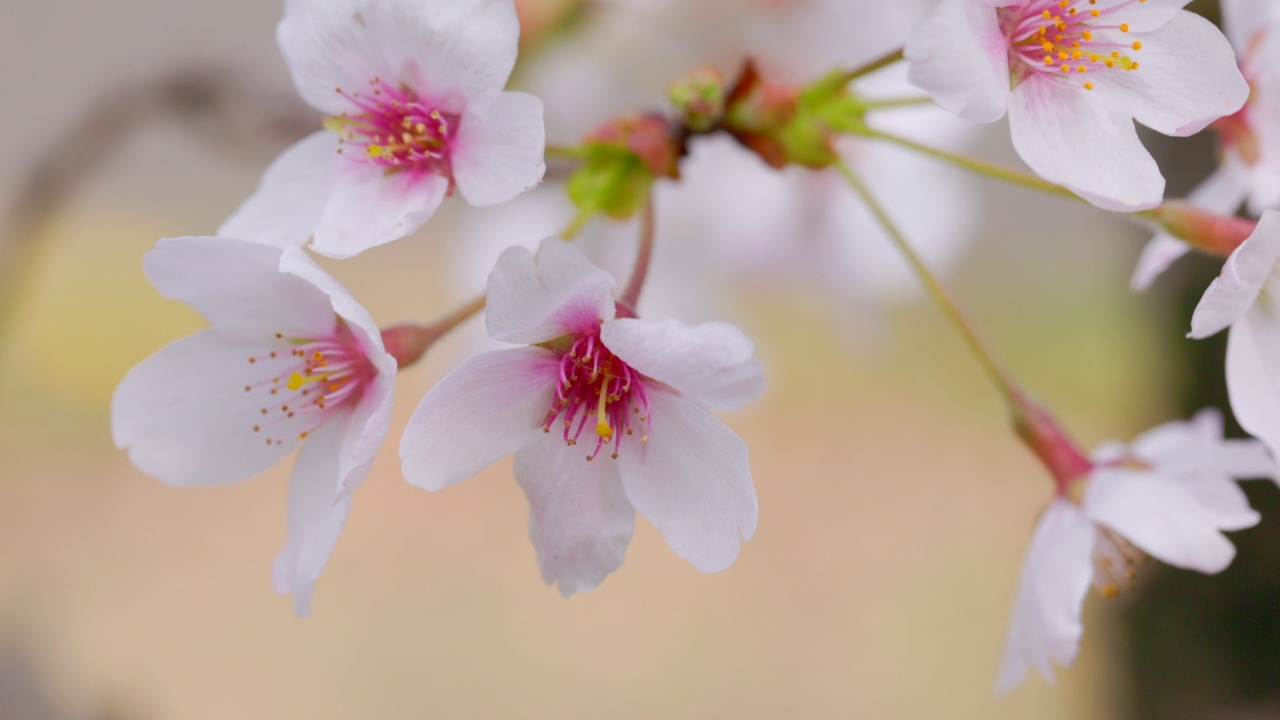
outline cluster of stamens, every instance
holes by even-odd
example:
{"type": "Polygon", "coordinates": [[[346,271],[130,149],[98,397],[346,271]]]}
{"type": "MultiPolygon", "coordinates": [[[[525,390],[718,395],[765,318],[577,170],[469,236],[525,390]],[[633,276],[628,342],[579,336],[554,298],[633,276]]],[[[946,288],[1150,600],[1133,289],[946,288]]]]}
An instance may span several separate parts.
{"type": "MultiPolygon", "coordinates": [[[[1102,8],[1097,7],[1099,0],[1031,0],[1014,15],[1005,17],[1005,32],[1011,43],[1011,59],[1019,61],[1024,71],[1074,78],[1085,78],[1090,73],[1106,70],[1137,71],[1140,64],[1128,53],[1142,50],[1141,42],[1120,43],[1115,41],[1115,32],[1129,33],[1129,24],[1113,19],[1115,14],[1133,5],[1145,3],[1147,0],[1128,0],[1112,3],[1102,8]]],[[[1093,90],[1092,80],[1083,80],[1083,88],[1093,90]]]]}
{"type": "Polygon", "coordinates": [[[338,153],[354,156],[388,168],[421,169],[448,175],[448,158],[459,118],[426,105],[410,88],[393,86],[376,77],[367,93],[349,92],[339,88],[335,91],[355,107],[355,112],[325,118],[324,126],[340,136],[338,153]]]}
{"type": "Polygon", "coordinates": [[[1104,597],[1114,597],[1132,588],[1137,574],[1137,568],[1148,556],[1127,540],[1113,531],[1098,526],[1093,555],[1094,575],[1094,586],[1104,597]]]}
{"type": "Polygon", "coordinates": [[[586,458],[590,462],[609,444],[613,445],[612,458],[617,459],[622,437],[633,436],[636,430],[641,430],[640,442],[647,442],[651,424],[648,399],[641,376],[607,349],[596,335],[585,335],[577,338],[561,359],[556,393],[544,424],[544,432],[550,433],[558,418],[562,420],[564,442],[571,447],[577,444],[590,420],[595,419],[596,447],[586,458]]]}
{"type": "Polygon", "coordinates": [[[253,420],[252,431],[263,437],[267,445],[277,445],[293,439],[303,439],[338,410],[357,401],[375,372],[346,326],[340,323],[333,336],[319,339],[289,337],[277,332],[269,350],[248,358],[248,363],[262,368],[263,381],[243,386],[243,392],[260,394],[263,405],[253,420]]]}

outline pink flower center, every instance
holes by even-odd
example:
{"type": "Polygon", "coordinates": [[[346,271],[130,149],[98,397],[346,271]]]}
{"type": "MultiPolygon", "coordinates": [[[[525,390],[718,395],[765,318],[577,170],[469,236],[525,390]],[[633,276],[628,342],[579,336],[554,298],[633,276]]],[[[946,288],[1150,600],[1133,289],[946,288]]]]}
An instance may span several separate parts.
{"type": "Polygon", "coordinates": [[[414,91],[404,86],[395,87],[375,77],[368,92],[348,92],[340,88],[336,91],[353,105],[355,111],[325,118],[324,126],[340,135],[339,153],[391,169],[411,169],[449,176],[449,158],[460,117],[455,114],[447,113],[420,99],[414,91]],[[353,147],[359,152],[348,152],[353,147]]]}
{"type": "Polygon", "coordinates": [[[244,392],[256,394],[262,401],[261,411],[253,418],[252,431],[263,436],[267,445],[280,444],[293,438],[302,439],[336,413],[357,403],[377,373],[346,324],[340,320],[331,336],[319,338],[298,338],[276,333],[273,342],[261,353],[249,357],[247,362],[261,369],[262,381],[244,386],[244,392]]]}
{"type": "Polygon", "coordinates": [[[1098,0],[1030,0],[1020,8],[1001,9],[1001,25],[1010,43],[1011,68],[1016,77],[1026,77],[1028,73],[1073,78],[1086,89],[1092,90],[1094,86],[1088,75],[1101,71],[1136,71],[1140,64],[1127,53],[1141,51],[1142,42],[1117,42],[1118,34],[1129,33],[1129,25],[1114,17],[1119,12],[1147,0],[1124,0],[1107,4],[1100,9],[1098,0]]]}
{"type": "Polygon", "coordinates": [[[632,437],[637,429],[641,430],[640,442],[647,442],[651,424],[648,399],[642,377],[605,347],[596,333],[578,337],[560,361],[559,382],[543,428],[548,434],[556,420],[562,417],[564,442],[570,446],[576,445],[593,416],[595,420],[596,447],[585,459],[592,460],[609,444],[613,445],[612,458],[617,459],[623,436],[632,437]]]}

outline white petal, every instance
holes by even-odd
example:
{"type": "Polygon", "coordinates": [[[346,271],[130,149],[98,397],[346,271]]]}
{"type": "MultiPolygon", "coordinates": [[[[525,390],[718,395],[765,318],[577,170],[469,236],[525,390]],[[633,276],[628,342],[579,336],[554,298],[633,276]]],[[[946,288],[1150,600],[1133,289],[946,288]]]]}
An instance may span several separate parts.
{"type": "MultiPolygon", "coordinates": [[[[1223,214],[1234,214],[1244,201],[1248,192],[1248,172],[1234,156],[1228,155],[1224,163],[1187,197],[1187,201],[1197,207],[1223,214]]],[[[1132,292],[1144,292],[1175,261],[1191,250],[1187,243],[1161,231],[1144,248],[1131,281],[1132,292]]]]}
{"type": "Polygon", "coordinates": [[[1200,339],[1214,335],[1239,320],[1259,300],[1259,295],[1275,273],[1277,264],[1280,260],[1280,212],[1267,212],[1262,217],[1255,232],[1226,260],[1219,276],[1208,287],[1193,315],[1189,337],[1200,339]]]}
{"type": "Polygon", "coordinates": [[[1246,431],[1266,443],[1274,456],[1280,457],[1280,330],[1273,319],[1249,313],[1233,326],[1229,337],[1226,358],[1226,377],[1232,410],[1237,420],[1246,431]]]}
{"type": "Polygon", "coordinates": [[[544,437],[543,427],[558,379],[559,359],[551,352],[538,348],[520,348],[486,353],[469,359],[434,386],[421,401],[405,429],[400,448],[404,475],[411,484],[434,491],[469,478],[494,462],[544,437]]]}
{"type": "Polygon", "coordinates": [[[924,91],[945,109],[965,119],[977,122],[991,122],[1003,116],[1007,108],[1010,89],[1008,42],[1000,29],[995,6],[1004,3],[1000,0],[942,0],[930,15],[926,16],[912,32],[905,45],[905,57],[910,62],[909,81],[924,91]]]}
{"type": "Polygon", "coordinates": [[[623,318],[607,322],[601,329],[601,339],[609,350],[641,374],[671,386],[681,393],[699,399],[717,410],[736,410],[746,403],[758,398],[764,390],[763,369],[754,358],[755,344],[737,327],[727,323],[713,322],[692,326],[673,319],[657,321],[623,318]]]}
{"type": "Polygon", "coordinates": [[[614,277],[591,263],[579,249],[556,238],[548,238],[540,244],[536,256],[525,248],[510,248],[501,255],[488,280],[488,303],[486,309],[486,323],[489,334],[495,339],[506,342],[532,344],[548,341],[569,334],[595,332],[600,321],[612,318],[615,311],[612,291],[616,284],[614,277]]]}
{"type": "Polygon", "coordinates": [[[1132,455],[1152,465],[1163,474],[1185,476],[1233,477],[1238,479],[1273,478],[1277,475],[1277,468],[1264,444],[1255,440],[1224,439],[1222,414],[1215,408],[1206,408],[1193,417],[1191,421],[1166,423],[1142,434],[1132,442],[1132,455]]]}
{"type": "Polygon", "coordinates": [[[131,370],[115,390],[112,405],[112,434],[117,447],[128,450],[130,459],[139,470],[169,485],[213,485],[243,480],[264,470],[290,451],[296,441],[296,434],[281,434],[281,443],[266,445],[263,434],[254,432],[262,400],[258,394],[244,392],[243,387],[263,379],[251,374],[254,366],[246,361],[256,348],[228,341],[211,329],[170,344],[131,370]]]}
{"type": "Polygon", "coordinates": [[[648,389],[652,427],[647,443],[635,442],[633,436],[625,439],[619,451],[623,482],[628,498],[636,510],[656,526],[674,552],[704,572],[717,572],[728,568],[738,556],[741,542],[753,536],[759,514],[744,442],[698,402],[654,383],[648,389]]]}
{"type": "Polygon", "coordinates": [[[1050,181],[1062,184],[1099,207],[1120,212],[1128,212],[1155,207],[1163,198],[1164,180],[1157,165],[1140,141],[1132,120],[1108,107],[1098,94],[1053,78],[1034,76],[1015,87],[1010,99],[1009,117],[1012,140],[1019,154],[1035,172],[1050,181]]]}
{"type": "Polygon", "coordinates": [[[335,321],[329,298],[308,281],[279,271],[282,250],[253,242],[213,237],[162,239],[144,258],[144,271],[163,296],[189,304],[215,325],[220,334],[250,341],[271,339],[276,332],[302,336],[331,330],[335,321]]]}
{"type": "Polygon", "coordinates": [[[470,104],[459,128],[450,158],[457,187],[467,202],[474,206],[487,206],[503,203],[538,184],[545,173],[545,134],[542,102],[533,95],[516,92],[494,92],[478,98],[470,104]]]}
{"type": "Polygon", "coordinates": [[[1249,88],[1237,66],[1234,52],[1221,32],[1207,20],[1190,12],[1178,12],[1164,26],[1149,33],[1119,33],[1101,41],[1142,42],[1141,50],[1129,51],[1129,55],[1140,64],[1140,69],[1132,72],[1106,72],[1097,74],[1092,92],[1112,107],[1136,118],[1138,122],[1167,135],[1186,136],[1198,132],[1216,119],[1240,111],[1249,95],[1249,88]]]}
{"type": "Polygon", "coordinates": [[[1144,247],[1130,282],[1131,290],[1136,293],[1145,292],[1154,282],[1161,275],[1176,261],[1190,252],[1192,248],[1184,242],[1166,233],[1160,232],[1144,247]]]}
{"type": "MultiPolygon", "coordinates": [[[[279,272],[303,279],[327,295],[333,312],[346,321],[361,337],[372,361],[379,362],[378,355],[384,355],[380,329],[370,314],[354,297],[347,288],[317,265],[305,252],[296,248],[287,248],[282,252],[279,263],[279,272]]],[[[389,368],[394,375],[395,367],[389,368]]]]}
{"type": "Polygon", "coordinates": [[[311,238],[328,202],[338,163],[347,161],[337,154],[338,138],[334,133],[322,131],[313,134],[284,151],[267,169],[257,190],[223,223],[218,232],[220,236],[254,241],[280,247],[305,245],[311,238]]]}
{"type": "Polygon", "coordinates": [[[525,492],[530,504],[529,533],[537,552],[542,578],[550,585],[557,585],[564,596],[598,587],[605,578],[622,564],[634,527],[634,512],[623,489],[618,464],[606,455],[587,462],[583,446],[569,447],[558,436],[542,437],[516,454],[514,471],[516,479],[525,492]]]}
{"type": "Polygon", "coordinates": [[[1094,472],[1086,491],[1084,505],[1086,514],[1095,522],[1113,529],[1146,553],[1168,564],[1207,573],[1215,573],[1227,568],[1234,556],[1234,547],[1219,531],[1214,514],[1209,512],[1176,481],[1154,473],[1105,468],[1094,472]]]}
{"type": "Polygon", "coordinates": [[[996,692],[1007,692],[1023,681],[1029,670],[1034,669],[1048,682],[1054,683],[1053,665],[1066,666],[1073,663],[1083,630],[1081,619],[1083,603],[1093,578],[1092,555],[1096,529],[1071,502],[1059,499],[1048,506],[1038,521],[1024,560],[1002,666],[996,692]]]}
{"type": "Polygon", "coordinates": [[[1154,31],[1166,25],[1177,15],[1186,14],[1181,11],[1191,0],[1140,0],[1140,5],[1134,5],[1128,0],[1103,0],[1097,5],[1101,9],[1118,5],[1129,5],[1118,14],[1105,18],[1107,24],[1116,24],[1123,22],[1129,25],[1131,33],[1154,31]]]}
{"type": "MultiPolygon", "coordinates": [[[[310,612],[311,597],[315,583],[324,568],[340,534],[349,510],[350,498],[343,493],[347,478],[343,471],[350,453],[350,426],[353,418],[346,414],[335,417],[308,437],[299,453],[290,484],[288,503],[288,532],[285,546],[274,562],[272,572],[274,588],[278,594],[293,593],[295,614],[305,618],[310,612]]],[[[369,469],[370,463],[364,463],[357,469],[362,479],[369,469]]]]}
{"type": "Polygon", "coordinates": [[[415,231],[429,220],[443,200],[449,189],[449,180],[441,176],[416,170],[389,172],[384,168],[358,160],[348,160],[340,170],[327,205],[316,229],[312,246],[315,251],[334,258],[350,258],[370,248],[397,240],[415,231]]]}
{"type": "Polygon", "coordinates": [[[420,93],[460,101],[463,97],[503,88],[515,62],[519,29],[512,1],[505,0],[289,0],[277,34],[281,49],[302,97],[324,113],[339,114],[351,105],[335,91],[336,87],[354,93],[376,78],[394,84],[406,84],[420,93]]]}

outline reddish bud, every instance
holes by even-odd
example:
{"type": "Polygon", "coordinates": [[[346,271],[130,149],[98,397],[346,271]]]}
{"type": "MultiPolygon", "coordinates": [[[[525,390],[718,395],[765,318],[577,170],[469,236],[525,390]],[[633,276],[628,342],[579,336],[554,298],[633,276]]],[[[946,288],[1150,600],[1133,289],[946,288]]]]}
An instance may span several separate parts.
{"type": "Polygon", "coordinates": [[[725,82],[722,74],[715,66],[705,65],[693,70],[671,82],[668,87],[668,98],[677,111],[683,124],[691,131],[701,133],[708,132],[721,122],[726,103],[725,82]]]}
{"type": "Polygon", "coordinates": [[[1149,216],[1160,228],[1204,253],[1225,257],[1229,255],[1255,231],[1258,222],[1249,219],[1217,214],[1183,202],[1173,201],[1164,203],[1149,212],[1149,216]]]}
{"type": "Polygon", "coordinates": [[[585,138],[585,145],[598,144],[624,148],[639,158],[654,177],[678,177],[678,160],[684,153],[684,142],[671,123],[660,114],[634,114],[613,120],[601,126],[585,138]]]}

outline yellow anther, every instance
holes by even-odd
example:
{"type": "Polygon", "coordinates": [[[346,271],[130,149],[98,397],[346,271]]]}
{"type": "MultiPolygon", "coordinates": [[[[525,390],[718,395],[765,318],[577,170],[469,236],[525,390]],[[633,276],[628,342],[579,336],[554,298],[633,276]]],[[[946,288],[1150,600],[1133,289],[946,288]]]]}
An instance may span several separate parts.
{"type": "Polygon", "coordinates": [[[314,375],[305,377],[297,372],[291,374],[287,384],[288,389],[296,391],[304,385],[315,382],[323,381],[327,379],[329,375],[314,375]]]}
{"type": "Polygon", "coordinates": [[[1121,32],[1125,32],[1125,33],[1129,32],[1129,25],[1126,23],[1122,23],[1119,28],[1121,32]]]}
{"type": "Polygon", "coordinates": [[[367,148],[367,153],[370,158],[379,158],[383,156],[386,149],[379,145],[369,145],[367,148]]]}
{"type": "Polygon", "coordinates": [[[1141,50],[1143,44],[1139,41],[1135,41],[1132,45],[1132,47],[1135,51],[1140,50],[1141,50]]]}

